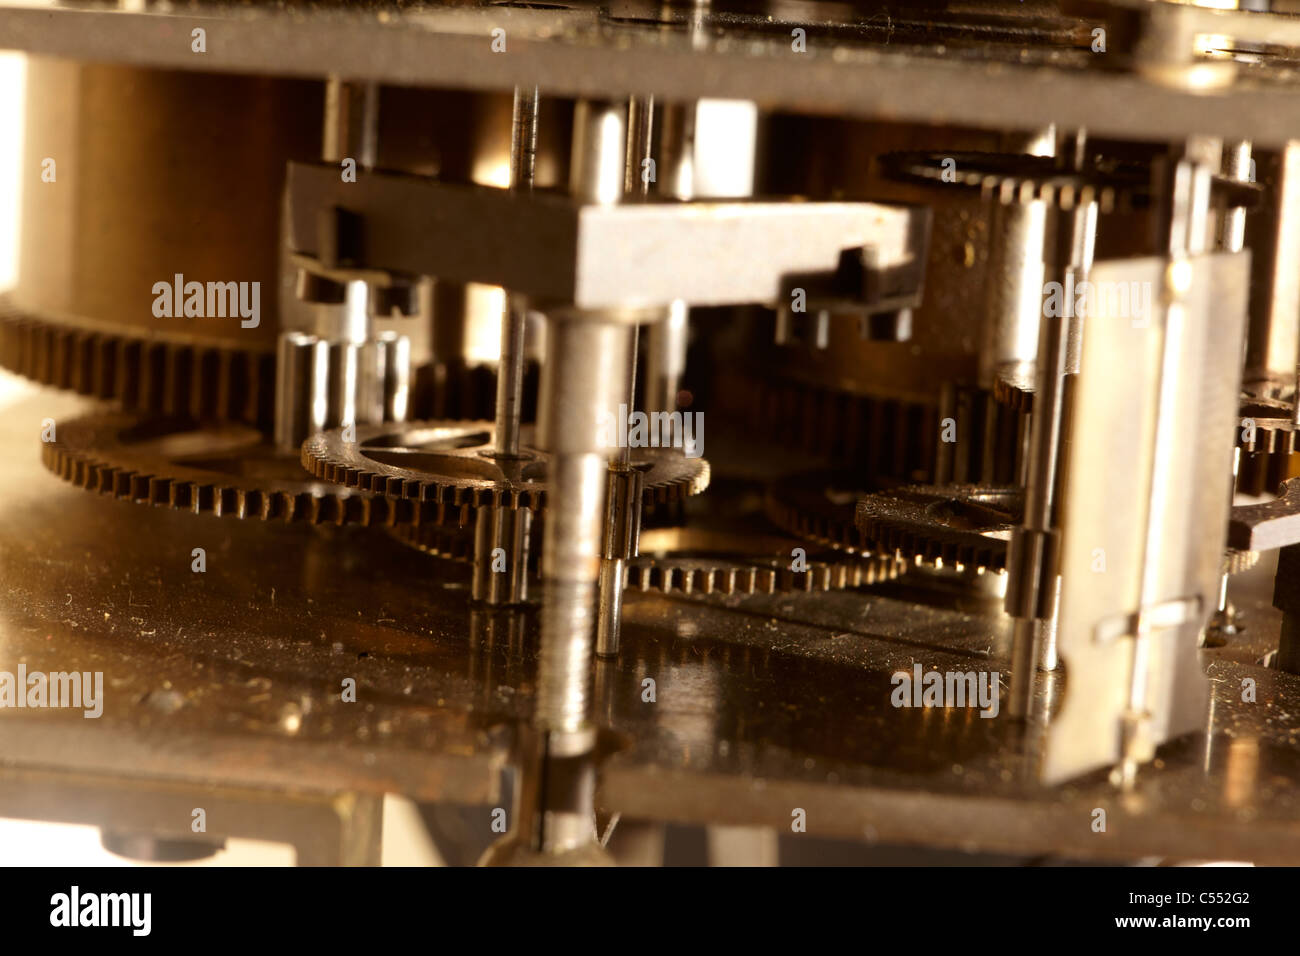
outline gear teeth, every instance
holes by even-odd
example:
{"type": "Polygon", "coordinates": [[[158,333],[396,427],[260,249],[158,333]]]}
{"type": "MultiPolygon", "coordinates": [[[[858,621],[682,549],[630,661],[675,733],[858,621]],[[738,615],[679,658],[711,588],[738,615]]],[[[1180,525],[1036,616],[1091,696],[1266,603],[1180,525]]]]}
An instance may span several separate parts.
{"type": "MultiPolygon", "coordinates": [[[[669,552],[629,559],[625,570],[624,587],[630,590],[668,594],[738,595],[816,592],[861,587],[895,579],[907,570],[906,563],[887,556],[866,557],[860,556],[810,561],[807,572],[795,572],[762,559],[729,558],[721,555],[702,557],[695,554],[669,552]]],[[[469,562],[473,559],[474,539],[464,526],[449,523],[441,526],[418,527],[398,526],[390,532],[401,541],[436,556],[469,562]]],[[[743,535],[736,540],[742,547],[745,540],[743,535]]]]}
{"type": "Polygon", "coordinates": [[[735,384],[736,399],[744,425],[770,436],[774,442],[835,463],[861,478],[867,488],[888,482],[913,482],[933,479],[938,432],[934,405],[883,397],[867,396],[781,379],[771,374],[740,378],[735,384]]]}
{"type": "Polygon", "coordinates": [[[965,570],[1002,572],[1006,569],[1007,545],[1011,531],[1020,522],[1023,511],[1023,490],[1013,487],[956,484],[950,485],[905,487],[864,497],[857,505],[856,524],[870,546],[914,563],[965,570]],[[946,520],[962,510],[970,513],[957,515],[957,520],[946,520]]]}
{"type": "Polygon", "coordinates": [[[1257,428],[1254,441],[1243,441],[1241,445],[1243,452],[1247,454],[1290,455],[1296,452],[1296,433],[1288,429],[1257,428]]]}
{"type": "Polygon", "coordinates": [[[0,296],[0,366],[35,382],[95,398],[120,402],[125,409],[196,420],[241,422],[267,429],[272,424],[276,357],[271,350],[250,350],[192,340],[165,340],[99,331],[31,316],[15,308],[7,297],[0,296]]]}
{"type": "Polygon", "coordinates": [[[790,564],[796,550],[807,541],[754,530],[752,515],[735,530],[705,527],[652,530],[642,541],[648,552],[627,561],[627,588],[645,591],[736,595],[814,592],[860,587],[895,578],[907,570],[906,565],[892,556],[832,552],[813,556],[803,555],[807,567],[796,572],[790,564]]]}
{"type": "Polygon", "coordinates": [[[1256,566],[1262,556],[1259,551],[1242,550],[1229,548],[1225,552],[1222,567],[1222,573],[1232,575],[1238,574],[1250,570],[1256,566]]]}
{"type": "Polygon", "coordinates": [[[820,545],[852,554],[870,552],[868,544],[855,522],[853,505],[837,505],[825,499],[822,492],[831,476],[814,474],[786,479],[769,487],[764,497],[764,510],[768,519],[787,533],[797,538],[814,542],[820,545]]]}
{"type": "Polygon", "coordinates": [[[1001,376],[997,376],[994,382],[993,393],[994,399],[998,404],[1017,411],[1028,413],[1032,411],[1034,393],[1031,387],[1026,387],[1025,383],[1015,382],[1001,376]]]}
{"type": "Polygon", "coordinates": [[[1123,175],[1098,168],[1081,173],[1058,169],[1052,160],[1037,156],[971,151],[947,152],[898,152],[881,157],[882,167],[893,179],[931,184],[938,188],[963,187],[978,191],[984,198],[1006,205],[1041,201],[1065,211],[1095,202],[1102,213],[1140,208],[1147,204],[1149,191],[1144,177],[1136,170],[1123,175]]]}
{"type": "Polygon", "coordinates": [[[404,543],[434,556],[466,563],[472,562],[474,551],[474,534],[463,524],[448,523],[443,525],[430,525],[420,526],[398,525],[390,529],[389,533],[404,543]]]}
{"type": "Polygon", "coordinates": [[[1296,430],[1292,420],[1294,405],[1290,398],[1279,398],[1276,384],[1266,382],[1244,384],[1239,411],[1239,426],[1236,430],[1238,446],[1241,452],[1236,487],[1242,493],[1259,495],[1271,492],[1288,476],[1291,456],[1298,451],[1296,430]],[[1243,427],[1246,421],[1253,422],[1253,428],[1243,427]]]}
{"type": "MultiPolygon", "coordinates": [[[[152,462],[147,469],[136,466],[131,445],[119,437],[146,424],[159,424],[124,412],[77,419],[57,425],[57,441],[42,444],[41,459],[47,469],[65,481],[90,492],[124,500],[195,513],[264,521],[280,520],[289,523],[380,526],[441,524],[448,512],[442,505],[373,497],[346,491],[284,488],[284,481],[261,484],[236,476],[176,465],[173,473],[166,473],[152,462]]],[[[200,427],[176,421],[177,430],[200,427]]]]}
{"type": "Polygon", "coordinates": [[[1240,461],[1236,490],[1242,493],[1259,496],[1271,493],[1288,477],[1290,468],[1290,454],[1267,455],[1263,454],[1253,455],[1243,454],[1240,461]]]}
{"type": "Polygon", "coordinates": [[[630,561],[627,570],[626,587],[644,592],[656,591],[664,593],[739,595],[787,593],[809,593],[860,587],[894,579],[907,568],[904,562],[888,556],[864,557],[858,556],[840,561],[812,561],[805,572],[741,560],[709,559],[670,555],[635,558],[630,561]]]}

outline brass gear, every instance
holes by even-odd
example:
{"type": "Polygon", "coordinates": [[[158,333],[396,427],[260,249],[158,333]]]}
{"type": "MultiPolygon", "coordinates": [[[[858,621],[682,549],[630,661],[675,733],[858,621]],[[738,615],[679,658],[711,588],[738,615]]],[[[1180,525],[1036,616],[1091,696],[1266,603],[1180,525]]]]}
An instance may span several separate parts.
{"type": "MultiPolygon", "coordinates": [[[[336,429],[312,436],[302,445],[301,464],[320,479],[397,500],[428,502],[461,509],[489,507],[544,509],[547,490],[546,477],[548,454],[529,445],[532,428],[523,429],[524,440],[518,457],[494,456],[492,422],[425,421],[356,426],[354,436],[346,435],[347,429],[336,429]]],[[[703,458],[688,458],[674,449],[641,448],[632,450],[632,465],[643,471],[644,501],[647,506],[671,502],[702,492],[709,483],[710,467],[703,458]]]]}
{"type": "Polygon", "coordinates": [[[472,562],[474,551],[474,530],[472,526],[454,523],[441,524],[431,523],[416,525],[396,525],[388,531],[392,536],[403,543],[427,554],[447,560],[465,563],[472,562]]]}
{"type": "Polygon", "coordinates": [[[974,485],[908,486],[864,497],[856,507],[856,524],[871,547],[914,562],[981,571],[1003,571],[1006,567],[1007,546],[1013,531],[1023,519],[1024,493],[1019,487],[974,485]]]}
{"type": "MultiPolygon", "coordinates": [[[[904,487],[866,496],[857,505],[857,523],[868,545],[906,562],[996,572],[1005,571],[1009,537],[1023,519],[1024,489],[1012,486],[946,485],[904,487]]],[[[1238,574],[1253,568],[1261,557],[1257,551],[1228,548],[1224,553],[1222,574],[1238,574]]]]}
{"type": "Polygon", "coordinates": [[[993,391],[994,398],[1000,404],[1016,410],[1028,413],[1032,411],[1035,384],[1032,378],[1032,363],[1027,368],[1018,368],[1015,364],[996,369],[993,391]]]}
{"type": "Polygon", "coordinates": [[[1232,575],[1243,573],[1252,569],[1260,562],[1261,554],[1257,551],[1232,549],[1228,547],[1225,551],[1222,569],[1222,573],[1232,575]]]}
{"type": "Polygon", "coordinates": [[[855,524],[856,503],[863,492],[855,483],[834,472],[812,472],[785,478],[769,485],[764,496],[764,512],[769,520],[787,534],[837,550],[853,554],[870,552],[870,548],[855,524]]]}
{"type": "MultiPolygon", "coordinates": [[[[721,595],[826,591],[867,586],[895,578],[908,569],[905,563],[892,557],[868,557],[837,552],[806,555],[806,570],[792,570],[793,551],[806,543],[779,535],[744,533],[687,527],[656,529],[641,533],[641,555],[628,561],[624,587],[645,592],[721,595]]],[[[453,525],[395,526],[390,533],[404,543],[437,557],[460,562],[473,560],[473,533],[453,525]]]]}
{"type": "Polygon", "coordinates": [[[241,422],[268,429],[273,418],[275,353],[261,348],[240,349],[223,342],[182,335],[163,335],[84,322],[57,321],[18,309],[7,296],[0,296],[0,366],[35,382],[97,398],[115,401],[128,410],[196,420],[241,422]]]}
{"type": "Polygon", "coordinates": [[[441,522],[446,514],[436,504],[384,499],[313,480],[301,467],[295,454],[278,451],[255,428],[231,423],[200,425],[184,419],[151,418],[119,412],[89,416],[55,425],[55,440],[42,444],[42,460],[48,470],[79,487],[115,498],[193,512],[252,519],[321,524],[387,525],[441,522]]]}
{"type": "MultiPolygon", "coordinates": [[[[896,180],[931,185],[937,188],[963,188],[978,191],[983,198],[1005,205],[1043,202],[1067,210],[1095,202],[1102,213],[1145,209],[1151,203],[1151,177],[1146,165],[1091,155],[1082,169],[1076,170],[1061,166],[1056,158],[1025,154],[971,151],[907,151],[885,154],[880,161],[885,173],[896,180]]],[[[1228,205],[1251,208],[1259,202],[1262,186],[1221,175],[1213,178],[1214,193],[1228,205]]]]}
{"type": "Polygon", "coordinates": [[[793,570],[794,551],[805,543],[778,535],[741,534],[686,527],[659,529],[642,533],[639,556],[628,561],[627,588],[648,591],[734,595],[741,594],[825,591],[861,587],[896,578],[907,566],[892,557],[853,555],[844,552],[804,555],[805,570],[793,570]]]}
{"type": "Polygon", "coordinates": [[[1241,452],[1236,489],[1242,493],[1259,495],[1271,492],[1289,476],[1291,457],[1297,450],[1297,433],[1293,424],[1293,403],[1289,394],[1284,398],[1279,396],[1279,389],[1270,382],[1245,383],[1240,404],[1236,438],[1241,452]],[[1254,427],[1245,427],[1248,419],[1254,427]]]}
{"type": "Polygon", "coordinates": [[[1238,443],[1244,454],[1290,455],[1297,450],[1297,433],[1292,419],[1294,404],[1289,400],[1245,394],[1242,398],[1239,408],[1239,418],[1242,423],[1248,420],[1254,424],[1250,429],[1239,423],[1238,443]]]}
{"type": "MultiPolygon", "coordinates": [[[[1287,476],[1290,457],[1298,450],[1297,434],[1292,421],[1293,403],[1288,399],[1278,397],[1268,383],[1249,383],[1244,386],[1239,408],[1239,426],[1237,432],[1237,444],[1243,454],[1236,489],[1242,493],[1258,495],[1274,489],[1287,476]],[[1247,429],[1243,423],[1248,419],[1254,424],[1253,429],[1247,429]]],[[[1022,371],[1009,367],[997,369],[993,393],[997,403],[1026,412],[1032,412],[1034,384],[1022,371]]]]}
{"type": "Polygon", "coordinates": [[[757,372],[735,383],[735,399],[745,410],[742,421],[749,430],[768,436],[774,445],[797,449],[809,456],[858,474],[869,484],[933,480],[938,432],[937,404],[903,399],[865,395],[827,388],[757,372]]]}
{"type": "Polygon", "coordinates": [[[881,156],[881,166],[895,180],[926,184],[941,188],[964,188],[978,191],[983,197],[1006,205],[1042,201],[1066,210],[1095,201],[1102,212],[1143,207],[1149,202],[1149,178],[1145,169],[1094,160],[1086,170],[1076,171],[1061,167],[1055,158],[1021,154],[971,151],[917,151],[892,153],[881,156]]]}
{"type": "MultiPolygon", "coordinates": [[[[736,400],[746,410],[737,417],[742,427],[771,437],[772,442],[803,451],[817,466],[834,468],[857,477],[861,490],[903,484],[925,483],[951,479],[1004,481],[1019,472],[1019,446],[1005,447],[1008,436],[1014,437],[1017,409],[1001,410],[1001,406],[979,398],[979,390],[958,386],[954,389],[970,402],[978,400],[989,405],[988,411],[955,416],[964,423],[962,439],[970,462],[982,462],[987,458],[998,463],[996,474],[939,474],[940,419],[947,414],[941,400],[931,404],[901,399],[863,395],[757,374],[736,384],[736,400]],[[995,431],[984,427],[986,414],[995,416],[995,431]],[[991,440],[994,454],[984,451],[991,440]]],[[[724,473],[725,460],[719,458],[720,473],[724,473]]]]}

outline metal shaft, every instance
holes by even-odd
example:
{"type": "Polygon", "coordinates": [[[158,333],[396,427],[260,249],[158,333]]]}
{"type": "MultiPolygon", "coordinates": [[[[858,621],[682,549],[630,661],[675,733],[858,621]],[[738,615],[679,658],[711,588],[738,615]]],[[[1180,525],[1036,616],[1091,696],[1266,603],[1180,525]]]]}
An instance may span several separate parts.
{"type": "Polygon", "coordinates": [[[1187,322],[1180,265],[1185,265],[1188,257],[1206,252],[1210,233],[1210,194],[1212,174],[1219,164],[1214,142],[1195,138],[1173,157],[1166,222],[1169,265],[1164,296],[1166,304],[1161,343],[1161,362],[1158,374],[1155,431],[1156,441],[1150,474],[1138,609],[1132,637],[1132,661],[1127,691],[1128,707],[1123,719],[1121,779],[1126,788],[1134,784],[1137,767],[1153,756],[1154,742],[1151,738],[1151,715],[1147,704],[1154,630],[1158,627],[1151,612],[1157,602],[1163,545],[1159,516],[1164,513],[1170,484],[1178,479],[1172,471],[1173,443],[1179,439],[1172,422],[1177,392],[1178,357],[1187,322]]]}
{"type": "Polygon", "coordinates": [[[544,532],[542,565],[547,591],[543,607],[537,719],[545,731],[569,733],[582,729],[587,721],[587,687],[590,676],[597,580],[602,552],[608,452],[595,441],[605,412],[609,416],[625,398],[626,369],[632,334],[631,326],[608,322],[565,320],[555,323],[548,338],[543,384],[541,440],[552,456],[551,501],[544,532]]]}
{"type": "MultiPolygon", "coordinates": [[[[496,450],[503,455],[518,455],[520,445],[520,424],[525,355],[526,303],[518,296],[507,292],[502,316],[501,353],[497,384],[495,423],[496,450]]],[[[539,91],[535,86],[530,90],[516,89],[514,94],[510,170],[510,189],[517,191],[531,191],[534,185],[539,105],[539,91]]]]}
{"type": "MultiPolygon", "coordinates": [[[[1241,252],[1245,247],[1246,211],[1245,207],[1230,207],[1224,211],[1219,231],[1217,247],[1226,252],[1241,252]]],[[[1248,140],[1224,145],[1222,171],[1226,175],[1243,182],[1250,181],[1250,174],[1252,146],[1248,140]]],[[[1235,631],[1228,599],[1229,572],[1225,569],[1220,579],[1216,610],[1209,627],[1202,635],[1202,644],[1211,630],[1222,638],[1235,631]]],[[[1232,478],[1229,487],[1229,501],[1230,507],[1234,496],[1241,463],[1241,448],[1234,448],[1232,478]]],[[[1241,359],[1245,360],[1245,345],[1241,359]]]]}
{"type": "MultiPolygon", "coordinates": [[[[551,453],[550,504],[543,541],[543,574],[547,589],[541,620],[541,652],[536,719],[540,728],[549,734],[575,735],[587,727],[598,577],[602,550],[608,450],[601,446],[598,430],[626,399],[632,327],[618,322],[567,318],[552,322],[543,372],[538,441],[551,453]]],[[[580,101],[575,110],[571,189],[576,196],[590,203],[616,203],[622,195],[626,157],[627,103],[580,101]]]]}
{"type": "MultiPolygon", "coordinates": [[[[1092,203],[1056,213],[1048,231],[1044,260],[1054,279],[1062,283],[1065,314],[1059,317],[1043,315],[1040,320],[1035,393],[1030,438],[1024,519],[1011,540],[1008,558],[1009,576],[1006,611],[1014,617],[1009,713],[1016,718],[1028,716],[1038,667],[1054,668],[1056,661],[1054,624],[1059,589],[1060,480],[1069,391],[1069,376],[1078,371],[1082,332],[1081,319],[1073,309],[1074,291],[1087,277],[1093,257],[1097,207],[1092,203]]],[[[1083,136],[1079,133],[1062,153],[1076,167],[1082,163],[1083,136]]]]}
{"type": "Polygon", "coordinates": [[[326,83],[324,131],[321,158],[328,163],[338,163],[347,158],[355,159],[360,168],[371,169],[377,164],[379,86],[373,82],[362,83],[344,80],[337,76],[330,76],[326,83]]]}
{"type": "MultiPolygon", "coordinates": [[[[998,370],[1031,367],[1036,353],[1042,309],[1043,253],[1049,204],[1041,201],[996,206],[991,212],[990,229],[992,236],[987,300],[980,352],[979,386],[992,390],[998,370]]],[[[1009,137],[1003,146],[1009,151],[1038,156],[1055,156],[1055,128],[1050,126],[1031,134],[1009,137]]]]}
{"type": "Polygon", "coordinates": [[[1246,350],[1246,375],[1249,380],[1273,380],[1281,384],[1289,384],[1295,370],[1300,339],[1300,271],[1293,266],[1300,258],[1300,140],[1291,140],[1279,151],[1264,151],[1255,157],[1259,181],[1267,185],[1271,199],[1247,217],[1246,244],[1252,252],[1250,313],[1246,350]]]}
{"type": "Polygon", "coordinates": [[[648,412],[661,411],[672,412],[677,410],[682,377],[685,371],[689,329],[689,311],[684,302],[676,301],[670,306],[665,317],[660,321],[648,324],[646,331],[644,402],[648,412]]]}
{"type": "MultiPolygon", "coordinates": [[[[508,862],[514,859],[607,862],[595,831],[595,776],[591,692],[598,579],[603,551],[609,451],[602,439],[609,418],[627,398],[629,361],[635,327],[614,315],[559,312],[549,317],[540,388],[537,445],[550,454],[549,490],[542,553],[543,601],[534,724],[538,746],[529,748],[520,777],[521,829],[490,850],[484,862],[508,862]]],[[[627,103],[578,101],[575,111],[571,172],[572,193],[588,203],[618,202],[624,185],[627,103]]]]}
{"type": "MultiPolygon", "coordinates": [[[[631,446],[624,445],[610,460],[603,534],[604,544],[598,582],[598,607],[595,651],[599,657],[616,657],[619,650],[623,593],[627,560],[635,556],[640,522],[640,485],[631,469],[631,446]]],[[[654,99],[649,97],[634,97],[629,101],[624,184],[626,196],[644,199],[651,193],[653,182],[647,171],[653,162],[652,149],[654,114],[654,99]]],[[[628,355],[625,410],[630,412],[635,406],[637,367],[637,332],[633,328],[628,355]]]]}
{"type": "MultiPolygon", "coordinates": [[[[620,643],[622,600],[625,581],[627,561],[636,556],[640,528],[642,487],[639,474],[631,466],[631,447],[629,443],[621,448],[608,465],[606,505],[603,533],[603,548],[598,589],[599,601],[596,637],[596,654],[602,657],[613,657],[617,655],[620,643]]],[[[632,409],[636,388],[637,352],[637,335],[634,327],[630,336],[627,369],[627,409],[632,409]]]]}
{"type": "MultiPolygon", "coordinates": [[[[471,595],[474,601],[500,605],[523,603],[527,598],[531,512],[513,508],[484,506],[475,513],[475,543],[471,595]]],[[[503,300],[495,411],[494,454],[501,458],[517,458],[520,454],[521,413],[524,370],[527,305],[524,298],[507,290],[503,300]]],[[[535,86],[530,90],[516,88],[513,97],[509,188],[513,191],[531,191],[534,183],[539,93],[535,86]]]]}

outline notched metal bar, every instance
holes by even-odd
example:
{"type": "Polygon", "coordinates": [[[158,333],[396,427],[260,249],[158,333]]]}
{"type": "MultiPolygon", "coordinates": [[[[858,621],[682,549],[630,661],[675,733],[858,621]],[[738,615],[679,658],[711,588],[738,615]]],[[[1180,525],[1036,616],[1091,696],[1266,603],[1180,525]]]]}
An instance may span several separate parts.
{"type": "Polygon", "coordinates": [[[344,183],[336,167],[291,163],[288,184],[291,246],[299,264],[317,276],[340,282],[378,271],[500,286],[532,299],[538,307],[550,303],[584,310],[661,308],[681,300],[697,306],[789,303],[794,289],[804,289],[809,308],[857,309],[867,314],[907,308],[919,304],[930,224],[928,208],[860,202],[806,202],[794,200],[699,202],[652,202],[618,205],[584,205],[567,196],[541,191],[517,193],[489,187],[446,183],[403,174],[358,172],[356,182],[344,183]]]}

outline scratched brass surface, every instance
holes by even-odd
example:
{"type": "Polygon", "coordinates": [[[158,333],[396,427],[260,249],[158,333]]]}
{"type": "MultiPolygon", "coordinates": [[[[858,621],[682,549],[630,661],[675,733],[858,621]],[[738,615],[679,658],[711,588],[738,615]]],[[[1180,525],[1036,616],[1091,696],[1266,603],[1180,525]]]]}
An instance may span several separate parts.
{"type": "MultiPolygon", "coordinates": [[[[181,513],[95,497],[45,473],[38,462],[41,420],[70,418],[88,407],[83,401],[28,389],[0,417],[0,670],[103,670],[105,714],[95,721],[68,710],[0,709],[0,773],[52,768],[137,781],[179,781],[297,791],[396,791],[421,800],[484,804],[500,799],[501,770],[511,764],[515,728],[531,710],[536,648],[535,613],[471,613],[464,569],[408,550],[377,531],[292,527],[181,513]],[[357,681],[357,703],[339,698],[346,677],[357,681]],[[190,570],[195,547],[206,549],[207,572],[190,570]]],[[[1247,630],[1224,648],[1202,652],[1216,695],[1208,731],[1165,748],[1131,795],[1120,795],[1100,774],[1055,790],[1031,781],[1020,733],[1004,716],[982,720],[975,711],[894,709],[889,676],[895,669],[1004,669],[1008,631],[981,599],[928,596],[935,606],[916,605],[917,579],[862,593],[716,598],[628,594],[623,656],[596,672],[597,711],[609,728],[599,800],[628,818],[789,826],[794,807],[806,810],[808,834],[987,851],[1131,859],[1146,856],[1300,862],[1300,710],[1279,701],[1300,699],[1300,679],[1255,663],[1275,642],[1278,614],[1269,607],[1268,561],[1235,583],[1247,630]],[[1258,702],[1241,703],[1241,677],[1258,680],[1258,702]],[[1107,833],[1092,832],[1092,810],[1107,809],[1107,833]],[[654,704],[641,698],[646,676],[657,681],[654,704]]]]}

